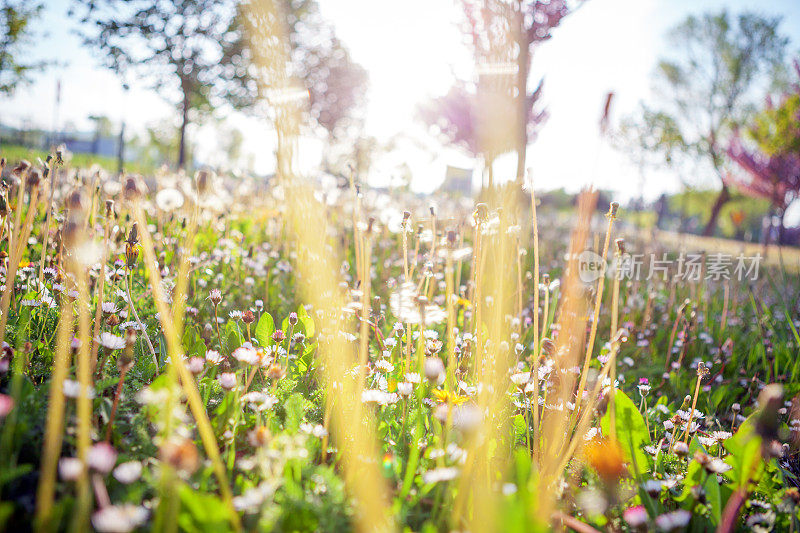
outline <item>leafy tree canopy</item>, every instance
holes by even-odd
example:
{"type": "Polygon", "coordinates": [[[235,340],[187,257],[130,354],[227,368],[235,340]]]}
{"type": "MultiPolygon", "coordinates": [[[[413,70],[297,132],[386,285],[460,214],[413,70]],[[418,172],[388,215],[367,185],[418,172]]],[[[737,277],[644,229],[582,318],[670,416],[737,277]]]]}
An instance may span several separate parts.
{"type": "Polygon", "coordinates": [[[0,94],[10,95],[20,86],[30,82],[30,75],[44,66],[45,62],[33,62],[24,60],[25,48],[31,45],[32,37],[32,23],[41,14],[42,4],[29,0],[0,0],[0,94]]]}

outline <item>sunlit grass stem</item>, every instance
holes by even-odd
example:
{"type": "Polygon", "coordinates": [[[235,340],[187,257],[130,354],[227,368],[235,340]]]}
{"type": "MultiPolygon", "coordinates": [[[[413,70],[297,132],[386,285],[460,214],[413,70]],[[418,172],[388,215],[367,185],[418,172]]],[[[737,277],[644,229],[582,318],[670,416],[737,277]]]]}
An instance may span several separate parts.
{"type": "Polygon", "coordinates": [[[46,206],[46,212],[42,227],[42,235],[43,241],[39,267],[38,284],[40,290],[42,289],[44,280],[44,271],[46,259],[48,251],[50,227],[50,221],[55,191],[56,190],[58,171],[58,162],[61,157],[57,157],[52,160],[51,168],[49,172],[50,182],[50,191],[49,200],[46,206]]]}
{"type": "Polygon", "coordinates": [[[719,334],[720,340],[724,334],[726,327],[727,323],[727,319],[729,308],[730,285],[729,281],[724,284],[723,309],[721,315],[719,330],[719,334]]]}
{"type": "Polygon", "coordinates": [[[672,348],[673,348],[678,327],[687,307],[691,302],[687,299],[678,309],[675,320],[672,327],[666,354],[664,371],[669,372],[672,355],[672,348]]]}
{"type": "MultiPolygon", "coordinates": [[[[9,306],[15,290],[16,276],[22,254],[32,229],[32,222],[37,210],[38,192],[39,189],[38,184],[33,184],[31,191],[29,201],[28,211],[26,215],[26,221],[24,227],[15,226],[15,240],[8,243],[13,247],[13,251],[9,251],[9,260],[4,291],[0,300],[0,346],[5,339],[5,333],[8,317],[9,306]]],[[[21,204],[18,204],[17,220],[21,219],[21,204]]],[[[20,189],[24,188],[24,182],[20,185],[20,189]]]]}
{"type": "Polygon", "coordinates": [[[456,368],[455,353],[455,337],[454,333],[455,321],[454,300],[455,296],[454,289],[452,249],[454,243],[447,249],[445,269],[445,290],[447,321],[446,325],[447,359],[447,377],[446,381],[447,387],[447,392],[454,392],[456,384],[455,372],[456,368]]]}
{"type": "Polygon", "coordinates": [[[473,333],[475,338],[474,342],[475,348],[473,359],[473,370],[477,369],[479,360],[481,359],[483,350],[482,342],[482,311],[483,307],[482,302],[482,274],[481,270],[482,260],[482,226],[487,216],[486,212],[487,208],[484,204],[478,204],[474,215],[475,223],[475,249],[473,253],[473,296],[472,300],[473,312],[472,323],[473,333]]]}
{"type": "Polygon", "coordinates": [[[152,240],[147,229],[147,221],[140,205],[134,204],[133,213],[141,229],[142,246],[153,292],[153,298],[158,310],[167,343],[167,347],[170,357],[169,365],[175,369],[197,426],[198,431],[219,483],[219,489],[229,512],[231,525],[236,531],[241,530],[240,519],[233,505],[232,494],[225,467],[222,462],[216,439],[203,403],[193,378],[184,363],[180,337],[161,289],[160,273],[157,268],[157,261],[152,240]]]}
{"type": "Polygon", "coordinates": [[[691,424],[692,424],[702,381],[703,378],[708,374],[708,370],[702,362],[698,364],[696,384],[689,413],[686,429],[682,441],[687,444],[691,430],[691,424]]]}
{"type": "Polygon", "coordinates": [[[49,385],[49,398],[39,479],[36,496],[36,514],[34,525],[36,531],[41,532],[50,531],[52,526],[51,522],[57,467],[62,445],[65,405],[65,399],[63,391],[63,383],[67,376],[70,362],[70,341],[73,330],[73,305],[65,296],[61,301],[61,305],[53,367],[49,385]]]}
{"type": "MultiPolygon", "coordinates": [[[[539,238],[535,191],[533,183],[530,184],[530,192],[531,213],[532,221],[533,253],[534,270],[532,283],[533,289],[533,309],[532,314],[534,335],[533,350],[533,362],[532,373],[534,385],[534,390],[532,395],[533,403],[533,444],[535,452],[535,458],[538,463],[539,455],[539,391],[539,375],[540,355],[542,351],[539,333],[539,282],[540,278],[539,265],[539,238]]],[[[547,316],[542,318],[546,322],[547,316]]]]}
{"type": "Polygon", "coordinates": [[[602,266],[601,274],[598,278],[592,320],[589,337],[586,349],[586,353],[581,373],[580,382],[577,390],[576,405],[580,405],[582,401],[590,363],[592,358],[594,345],[597,332],[605,279],[605,267],[612,230],[613,224],[617,215],[618,205],[616,202],[612,202],[606,215],[608,222],[601,256],[602,266]]]}
{"type": "Polygon", "coordinates": [[[155,367],[158,368],[158,359],[153,345],[148,334],[145,326],[138,314],[132,294],[132,270],[127,267],[126,278],[127,282],[126,287],[128,300],[130,305],[129,306],[134,318],[140,329],[152,356],[155,367]]]}
{"type": "MultiPolygon", "coordinates": [[[[610,338],[613,338],[618,329],[618,322],[620,279],[619,272],[615,272],[613,283],[612,292],[611,325],[610,338]]],[[[611,439],[616,441],[616,403],[612,398],[609,405],[610,413],[610,421],[611,439]]],[[[618,238],[615,242],[616,246],[615,253],[617,268],[619,268],[624,250],[624,241],[618,238]]],[[[615,391],[616,371],[616,364],[611,367],[611,377],[612,391],[615,391]]]]}
{"type": "Polygon", "coordinates": [[[73,264],[73,271],[77,281],[79,310],[78,315],[78,338],[80,345],[77,352],[77,374],[80,392],[77,401],[77,412],[78,424],[77,439],[78,457],[82,463],[82,472],[78,478],[77,485],[78,498],[77,503],[77,512],[73,513],[72,531],[84,531],[88,528],[92,502],[90,481],[87,460],[91,441],[93,401],[89,394],[92,389],[90,353],[91,340],[90,335],[90,301],[85,270],[81,265],[73,264]]]}
{"type": "Polygon", "coordinates": [[[104,227],[104,236],[103,240],[100,264],[100,273],[96,291],[96,304],[92,337],[92,350],[90,359],[92,368],[92,373],[96,371],[99,346],[98,338],[100,333],[102,314],[102,307],[105,291],[106,266],[108,255],[110,228],[110,219],[114,209],[107,209],[104,227]]]}

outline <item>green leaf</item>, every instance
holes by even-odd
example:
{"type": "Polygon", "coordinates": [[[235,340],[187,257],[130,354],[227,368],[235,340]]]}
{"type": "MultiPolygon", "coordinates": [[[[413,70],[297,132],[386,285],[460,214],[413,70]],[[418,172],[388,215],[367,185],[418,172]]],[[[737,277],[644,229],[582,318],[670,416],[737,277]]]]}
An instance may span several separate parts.
{"type": "MultiPolygon", "coordinates": [[[[616,416],[615,426],[617,439],[628,461],[632,462],[633,470],[640,475],[648,469],[649,460],[647,454],[642,450],[642,446],[650,442],[650,439],[645,421],[635,404],[622,390],[616,390],[614,401],[616,416]]],[[[610,408],[601,419],[601,427],[604,435],[610,435],[610,408]]]]}
{"type": "Polygon", "coordinates": [[[706,496],[707,506],[709,509],[713,524],[716,525],[721,521],[722,501],[720,487],[715,475],[708,475],[704,487],[706,496]]]}
{"type": "Polygon", "coordinates": [[[228,350],[232,351],[242,345],[244,341],[241,331],[238,325],[235,321],[229,321],[225,327],[225,334],[227,346],[228,350]]]}
{"type": "Polygon", "coordinates": [[[733,468],[725,475],[731,479],[733,488],[738,489],[745,489],[749,481],[757,482],[764,470],[764,463],[761,453],[761,438],[755,431],[753,417],[751,416],[744,421],[732,437],[722,443],[729,454],[724,461],[733,468]]]}
{"type": "Polygon", "coordinates": [[[727,397],[728,391],[728,387],[724,386],[720,386],[714,390],[711,396],[711,404],[715,407],[713,408],[718,408],[721,402],[727,397]]]}
{"type": "Polygon", "coordinates": [[[300,393],[293,393],[286,401],[284,405],[285,415],[285,425],[286,429],[295,432],[299,429],[300,422],[301,422],[306,411],[306,400],[300,393]]]}
{"type": "Polygon", "coordinates": [[[178,518],[178,524],[181,531],[198,532],[210,532],[229,530],[230,522],[229,512],[221,498],[214,494],[208,494],[197,491],[185,484],[181,484],[179,491],[181,506],[181,511],[178,518]]]}
{"type": "Polygon", "coordinates": [[[182,340],[182,345],[186,348],[190,348],[194,346],[195,336],[195,331],[193,327],[185,327],[182,340]]]}
{"type": "Polygon", "coordinates": [[[13,515],[14,511],[14,505],[10,502],[2,502],[0,505],[0,529],[5,530],[5,525],[9,518],[13,515]]]}
{"type": "Polygon", "coordinates": [[[12,481],[27,474],[33,470],[33,466],[30,464],[24,464],[20,465],[10,466],[5,467],[3,471],[0,471],[0,486],[7,484],[12,481]]]}
{"type": "Polygon", "coordinates": [[[694,504],[691,493],[691,489],[694,487],[702,484],[705,473],[703,466],[698,462],[693,460],[689,463],[683,482],[683,489],[681,494],[675,498],[677,502],[687,502],[683,507],[690,511],[694,504]]]}
{"type": "Polygon", "coordinates": [[[296,362],[298,372],[303,373],[307,371],[311,366],[313,359],[313,355],[315,351],[317,346],[317,342],[307,342],[303,348],[303,352],[296,362]]]}
{"type": "Polygon", "coordinates": [[[516,439],[521,439],[526,437],[527,433],[527,422],[523,414],[519,414],[513,417],[513,425],[516,439]]]}
{"type": "Polygon", "coordinates": [[[255,336],[259,344],[264,347],[268,346],[271,341],[271,337],[275,329],[273,318],[268,312],[264,312],[261,316],[257,324],[255,332],[255,336]]]}
{"type": "Polygon", "coordinates": [[[304,306],[300,305],[297,312],[298,318],[300,323],[302,323],[305,330],[305,336],[309,338],[313,337],[315,333],[315,324],[312,318],[308,314],[304,306]]]}

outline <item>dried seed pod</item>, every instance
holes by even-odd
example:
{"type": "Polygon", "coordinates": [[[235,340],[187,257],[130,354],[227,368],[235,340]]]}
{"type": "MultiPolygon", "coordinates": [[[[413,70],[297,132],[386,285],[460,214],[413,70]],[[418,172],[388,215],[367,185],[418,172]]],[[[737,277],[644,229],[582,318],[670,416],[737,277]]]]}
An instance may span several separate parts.
{"type": "Polygon", "coordinates": [[[41,184],[42,176],[41,171],[35,168],[30,171],[27,183],[32,187],[37,187],[41,184]]]}
{"type": "Polygon", "coordinates": [[[447,242],[448,246],[450,249],[454,249],[457,243],[457,235],[455,230],[451,229],[449,229],[446,234],[447,238],[447,242]]]}
{"type": "Polygon", "coordinates": [[[131,228],[127,237],[126,242],[131,245],[134,245],[138,243],[138,226],[135,222],[131,227],[131,228]]]}
{"type": "Polygon", "coordinates": [[[80,220],[73,216],[71,216],[68,220],[64,222],[62,233],[63,244],[68,248],[74,248],[82,237],[82,232],[83,226],[80,220]]]}
{"type": "Polygon", "coordinates": [[[162,461],[169,464],[179,472],[186,474],[190,474],[198,469],[200,462],[200,457],[197,448],[191,440],[187,439],[176,439],[167,441],[161,446],[160,453],[160,457],[162,461]]]}
{"type": "Polygon", "coordinates": [[[137,337],[136,332],[133,328],[127,328],[125,336],[125,346],[121,353],[118,355],[117,364],[118,368],[121,372],[129,370],[132,367],[135,360],[135,353],[134,349],[137,337]]]}
{"type": "Polygon", "coordinates": [[[762,438],[766,442],[778,439],[779,435],[778,433],[781,423],[780,417],[778,412],[783,403],[784,392],[782,386],[778,384],[770,384],[765,387],[759,395],[758,400],[759,412],[756,419],[755,430],[762,438]]]}
{"type": "Polygon", "coordinates": [[[489,217],[489,212],[487,204],[483,203],[479,203],[475,205],[475,210],[473,214],[473,219],[474,217],[476,223],[483,223],[487,221],[489,217]]]}
{"type": "Polygon", "coordinates": [[[72,211],[81,211],[83,208],[82,195],[80,189],[74,189],[69,195],[66,200],[66,207],[72,211]]]}
{"type": "Polygon", "coordinates": [[[195,177],[195,181],[198,193],[202,196],[208,193],[211,186],[213,175],[211,171],[207,169],[201,169],[197,171],[195,177]]]}
{"type": "Polygon", "coordinates": [[[275,364],[268,369],[267,374],[267,378],[274,380],[278,380],[282,379],[285,375],[285,370],[281,365],[275,364]]]}
{"type": "Polygon", "coordinates": [[[17,166],[12,169],[12,174],[16,175],[20,175],[26,172],[31,166],[30,162],[24,159],[21,159],[17,166]]]}
{"type": "Polygon", "coordinates": [[[134,177],[128,177],[126,180],[123,191],[123,195],[126,200],[131,201],[136,201],[141,197],[142,193],[136,178],[134,177]]]}
{"type": "Polygon", "coordinates": [[[541,342],[542,351],[546,356],[550,357],[554,355],[556,351],[556,345],[551,339],[547,337],[542,337],[541,342]]]}

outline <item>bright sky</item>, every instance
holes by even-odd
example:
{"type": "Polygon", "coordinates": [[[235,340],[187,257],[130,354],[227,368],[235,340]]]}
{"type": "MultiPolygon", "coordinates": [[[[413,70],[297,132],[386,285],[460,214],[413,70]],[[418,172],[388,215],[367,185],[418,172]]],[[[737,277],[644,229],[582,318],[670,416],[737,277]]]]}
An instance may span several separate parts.
{"type": "MultiPolygon", "coordinates": [[[[656,59],[665,52],[665,33],[688,14],[727,8],[731,11],[752,9],[752,2],[745,0],[590,0],[563,23],[552,39],[534,52],[533,76],[545,76],[544,100],[551,116],[528,155],[538,187],[576,189],[591,182],[619,192],[622,197],[637,196],[642,189],[648,197],[679,186],[676,175],[648,173],[643,189],[639,172],[624,154],[615,151],[599,139],[598,123],[606,92],[615,91],[614,113],[617,118],[635,109],[639,101],[648,98],[656,59]]],[[[424,130],[414,117],[418,102],[447,92],[455,73],[464,78],[472,75],[471,61],[457,25],[460,13],[457,0],[406,0],[389,4],[386,0],[319,0],[324,15],[333,22],[339,36],[371,76],[367,117],[368,132],[384,140],[399,132],[418,137],[424,130]]],[[[10,99],[0,99],[0,116],[3,122],[18,125],[26,122],[49,128],[54,122],[55,80],[62,79],[62,105],[57,118],[59,125],[71,123],[82,129],[90,129],[86,116],[103,113],[116,121],[124,119],[135,130],[165,118],[176,118],[175,110],[163,98],[132,80],[130,92],[124,92],[119,79],[111,72],[100,68],[89,50],[84,49],[73,32],[74,23],[64,17],[70,0],[47,0],[44,21],[37,25],[50,33],[38,41],[33,51],[37,58],[55,59],[66,65],[38,74],[35,85],[10,99]]],[[[414,187],[420,190],[432,190],[442,180],[445,164],[471,165],[469,158],[439,147],[429,138],[430,153],[409,147],[378,165],[372,180],[384,182],[398,160],[408,163],[414,174],[414,187]]],[[[272,171],[274,138],[265,122],[229,113],[225,118],[245,133],[245,151],[255,153],[258,172],[272,171]]],[[[763,13],[784,15],[783,31],[793,38],[793,49],[800,49],[800,3],[795,0],[773,0],[758,7],[763,13]]],[[[207,162],[218,160],[214,124],[193,131],[207,162]]],[[[516,160],[512,154],[497,164],[496,173],[511,178],[516,160]]],[[[308,147],[309,153],[319,152],[315,146],[308,147]]]]}

